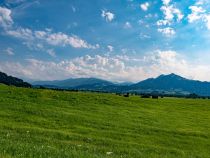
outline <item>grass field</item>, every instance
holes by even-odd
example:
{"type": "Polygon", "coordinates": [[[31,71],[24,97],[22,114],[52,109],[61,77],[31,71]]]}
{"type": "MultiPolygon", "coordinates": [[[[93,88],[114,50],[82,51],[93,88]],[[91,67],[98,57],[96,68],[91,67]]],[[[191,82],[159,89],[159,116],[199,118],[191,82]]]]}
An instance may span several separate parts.
{"type": "Polygon", "coordinates": [[[152,99],[143,99],[135,96],[127,98],[110,94],[87,93],[77,92],[61,92],[49,90],[29,89],[11,87],[0,85],[0,157],[23,157],[27,158],[34,157],[40,158],[53,157],[57,158],[61,157],[80,158],[100,158],[106,157],[123,158],[127,157],[132,158],[205,158],[210,157],[210,100],[197,100],[169,98],[160,99],[156,100],[152,99]]]}

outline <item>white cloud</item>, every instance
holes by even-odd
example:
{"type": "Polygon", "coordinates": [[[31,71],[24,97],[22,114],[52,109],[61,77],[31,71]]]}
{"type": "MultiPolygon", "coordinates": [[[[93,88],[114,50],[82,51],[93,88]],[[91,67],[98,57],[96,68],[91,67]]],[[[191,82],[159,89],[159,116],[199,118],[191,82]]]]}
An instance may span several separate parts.
{"type": "MultiPolygon", "coordinates": [[[[76,48],[96,49],[100,47],[99,44],[93,45],[90,44],[84,40],[79,37],[75,35],[68,35],[64,33],[60,32],[55,33],[50,29],[47,28],[43,31],[34,31],[30,29],[21,27],[16,28],[13,26],[13,21],[11,17],[11,10],[10,10],[6,8],[0,7],[0,26],[2,26],[5,30],[5,34],[9,35],[10,36],[24,40],[25,40],[24,44],[25,44],[31,48],[35,46],[32,45],[37,45],[37,42],[43,41],[50,45],[57,46],[70,46],[76,48]]],[[[111,17],[107,17],[109,18],[112,18],[109,14],[106,14],[111,17]]]]}
{"type": "Polygon", "coordinates": [[[109,22],[113,21],[115,17],[116,16],[112,13],[108,11],[102,10],[101,16],[104,18],[105,18],[106,21],[109,22]]]}
{"type": "Polygon", "coordinates": [[[210,31],[210,13],[209,15],[205,15],[205,18],[206,26],[210,31]]]}
{"type": "Polygon", "coordinates": [[[190,6],[189,8],[191,11],[191,13],[187,16],[188,20],[189,23],[198,22],[203,22],[206,26],[207,29],[210,30],[210,13],[207,13],[207,12],[203,7],[204,4],[208,2],[206,1],[201,0],[197,2],[196,1],[195,5],[190,6]]]}
{"type": "Polygon", "coordinates": [[[184,17],[184,16],[180,10],[176,8],[175,9],[174,7],[173,12],[177,17],[177,22],[180,22],[184,17]]]}
{"type": "Polygon", "coordinates": [[[140,8],[144,11],[147,11],[150,5],[148,2],[144,2],[146,3],[140,4],[140,8]]]}
{"type": "Polygon", "coordinates": [[[56,57],[56,54],[54,50],[52,49],[48,49],[47,52],[50,56],[55,57],[56,57]]]}
{"type": "Polygon", "coordinates": [[[131,23],[127,21],[124,25],[124,28],[127,29],[132,28],[132,27],[131,23]]]}
{"type": "Polygon", "coordinates": [[[197,0],[195,4],[196,5],[203,5],[208,4],[209,0],[197,0]]]}
{"type": "Polygon", "coordinates": [[[5,51],[7,55],[11,56],[15,55],[14,50],[11,48],[7,48],[5,51]]]}
{"type": "Polygon", "coordinates": [[[207,12],[200,6],[190,6],[189,9],[191,10],[191,14],[188,15],[188,22],[191,23],[195,21],[199,20],[203,18],[203,13],[207,12]]]}
{"type": "Polygon", "coordinates": [[[171,36],[175,34],[176,33],[174,29],[169,27],[165,27],[167,28],[160,28],[159,27],[158,32],[162,33],[167,36],[171,36]]]}
{"type": "Polygon", "coordinates": [[[158,26],[161,26],[170,25],[170,22],[167,20],[158,20],[157,23],[158,26]]]}
{"type": "Polygon", "coordinates": [[[49,34],[50,34],[51,30],[49,31],[45,32],[47,31],[36,31],[34,32],[34,36],[39,39],[43,39],[44,38],[49,34]]]}
{"type": "Polygon", "coordinates": [[[161,6],[160,10],[163,12],[164,18],[157,21],[157,23],[156,23],[159,28],[158,29],[158,32],[160,32],[169,37],[170,36],[175,34],[175,32],[173,28],[172,29],[172,24],[180,22],[184,17],[184,16],[181,11],[172,4],[170,4],[171,2],[171,0],[162,0],[163,4],[163,6],[161,6]],[[159,27],[164,27],[162,28],[159,27]]]}
{"type": "MultiPolygon", "coordinates": [[[[153,16],[150,12],[149,14],[145,15],[145,18],[152,18],[153,16]]],[[[154,16],[155,16],[155,15],[154,16]]]]}
{"type": "Polygon", "coordinates": [[[100,46],[98,44],[96,45],[92,45],[86,42],[86,41],[75,35],[72,35],[70,36],[61,32],[55,33],[54,33],[50,31],[33,31],[27,28],[23,28],[19,27],[19,28],[12,30],[8,30],[6,31],[7,35],[21,39],[27,40],[27,42],[32,42],[32,45],[35,41],[39,41],[41,40],[46,42],[47,44],[55,46],[68,46],[68,45],[75,48],[81,48],[92,49],[96,49],[100,46]]]}
{"type": "Polygon", "coordinates": [[[72,12],[75,13],[77,11],[75,7],[74,6],[70,7],[72,8],[72,12]]]}
{"type": "Polygon", "coordinates": [[[45,51],[45,46],[41,43],[35,43],[30,41],[26,41],[22,43],[24,45],[29,49],[33,51],[40,51],[38,52],[42,51],[45,51]]]}
{"type": "Polygon", "coordinates": [[[192,12],[198,13],[202,13],[207,12],[200,6],[190,6],[189,9],[191,9],[192,12]]]}
{"type": "Polygon", "coordinates": [[[150,39],[152,37],[148,35],[143,33],[140,33],[139,35],[140,39],[150,39]]]}
{"type": "Polygon", "coordinates": [[[166,5],[170,5],[168,4],[172,1],[170,0],[162,0],[163,4],[166,5]]]}
{"type": "Polygon", "coordinates": [[[179,22],[183,19],[184,16],[179,9],[176,8],[172,5],[164,5],[161,7],[161,11],[162,11],[164,15],[164,19],[159,20],[157,23],[159,23],[159,25],[171,25],[174,21],[179,22]]]}
{"type": "Polygon", "coordinates": [[[109,45],[107,47],[109,51],[109,52],[113,52],[114,48],[113,46],[109,45]]]}
{"type": "Polygon", "coordinates": [[[86,48],[91,49],[95,47],[89,44],[85,41],[81,39],[77,36],[76,35],[70,36],[67,35],[63,33],[59,32],[57,33],[53,33],[47,34],[43,37],[41,37],[38,39],[46,40],[48,44],[54,45],[57,46],[64,46],[69,45],[75,48],[86,48]]]}
{"type": "Polygon", "coordinates": [[[6,31],[7,35],[17,38],[28,40],[33,40],[34,38],[32,30],[31,30],[27,28],[22,28],[20,27],[14,30],[8,30],[6,31]]]}
{"type": "Polygon", "coordinates": [[[11,18],[11,13],[12,13],[10,9],[2,7],[0,7],[0,26],[1,26],[6,29],[6,28],[10,27],[13,23],[12,16],[11,18]]]}
{"type": "Polygon", "coordinates": [[[95,77],[113,81],[131,81],[136,82],[150,77],[154,77],[162,74],[175,73],[182,76],[202,80],[209,80],[210,76],[210,65],[206,65],[198,63],[193,62],[189,62],[181,55],[174,51],[155,51],[155,52],[147,54],[145,56],[138,58],[132,58],[128,56],[103,56],[99,55],[91,56],[87,55],[82,57],[78,57],[73,59],[57,62],[40,61],[35,59],[28,59],[26,63],[6,62],[0,62],[0,70],[6,72],[11,75],[32,79],[39,80],[48,80],[63,79],[73,77],[95,77]]]}

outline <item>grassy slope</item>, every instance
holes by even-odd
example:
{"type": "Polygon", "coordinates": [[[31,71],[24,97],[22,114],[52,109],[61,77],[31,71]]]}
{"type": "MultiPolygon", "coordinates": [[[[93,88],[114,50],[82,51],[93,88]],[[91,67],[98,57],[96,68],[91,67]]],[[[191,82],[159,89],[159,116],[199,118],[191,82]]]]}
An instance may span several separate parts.
{"type": "Polygon", "coordinates": [[[166,158],[175,158],[179,157],[194,158],[201,158],[210,157],[210,100],[165,99],[154,100],[150,99],[142,99],[138,97],[134,97],[126,98],[109,94],[65,92],[59,92],[48,90],[37,90],[11,87],[0,85],[0,157],[57,157],[85,158],[92,157],[117,157],[166,158]],[[106,152],[112,152],[111,154],[106,152]]]}

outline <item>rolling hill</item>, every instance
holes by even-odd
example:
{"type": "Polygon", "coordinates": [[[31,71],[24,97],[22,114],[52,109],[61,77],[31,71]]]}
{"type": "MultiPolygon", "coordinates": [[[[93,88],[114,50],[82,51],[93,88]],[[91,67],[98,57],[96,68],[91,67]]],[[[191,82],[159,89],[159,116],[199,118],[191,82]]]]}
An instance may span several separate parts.
{"type": "Polygon", "coordinates": [[[210,100],[195,99],[161,98],[157,100],[151,99],[144,99],[137,96],[132,96],[128,98],[111,94],[83,92],[78,92],[58,91],[27,88],[19,88],[12,86],[0,85],[0,157],[5,158],[44,158],[48,157],[55,158],[65,158],[69,157],[76,158],[169,158],[209,158],[210,152],[209,148],[210,144],[210,100]]]}

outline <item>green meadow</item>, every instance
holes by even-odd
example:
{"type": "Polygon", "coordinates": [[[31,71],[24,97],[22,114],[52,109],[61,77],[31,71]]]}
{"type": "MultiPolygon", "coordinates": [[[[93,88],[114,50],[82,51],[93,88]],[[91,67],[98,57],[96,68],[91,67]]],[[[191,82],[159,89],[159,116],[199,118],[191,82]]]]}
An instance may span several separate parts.
{"type": "Polygon", "coordinates": [[[22,158],[44,158],[48,157],[53,158],[130,158],[210,158],[210,100],[203,100],[199,99],[195,100],[187,99],[168,98],[158,99],[143,99],[137,96],[132,96],[128,98],[111,94],[80,92],[66,92],[49,90],[18,88],[4,85],[0,85],[0,157],[7,158],[13,157],[22,158]]]}

